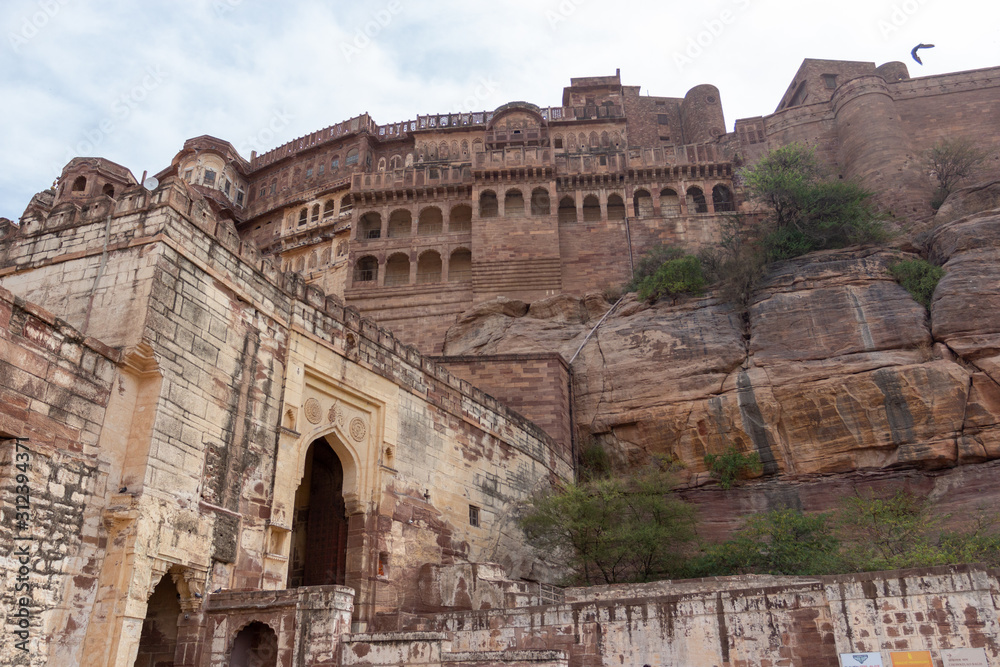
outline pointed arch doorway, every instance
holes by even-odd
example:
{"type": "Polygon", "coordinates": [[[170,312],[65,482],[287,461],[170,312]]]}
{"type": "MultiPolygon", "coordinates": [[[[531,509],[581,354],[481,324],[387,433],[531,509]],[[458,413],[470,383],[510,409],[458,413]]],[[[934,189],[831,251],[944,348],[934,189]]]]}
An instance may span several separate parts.
{"type": "Polygon", "coordinates": [[[295,504],[288,578],[289,587],[342,584],[346,584],[348,527],[347,509],[344,497],[344,464],[324,437],[313,441],[307,451],[302,479],[295,496],[295,504]]]}

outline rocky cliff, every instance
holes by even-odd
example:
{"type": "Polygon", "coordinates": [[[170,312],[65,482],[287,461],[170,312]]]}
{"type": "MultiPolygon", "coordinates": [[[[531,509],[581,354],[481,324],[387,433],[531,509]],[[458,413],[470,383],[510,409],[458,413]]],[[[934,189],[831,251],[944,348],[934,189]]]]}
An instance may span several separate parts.
{"type": "MultiPolygon", "coordinates": [[[[1000,458],[1000,210],[971,213],[954,203],[941,211],[950,218],[921,240],[926,255],[946,269],[928,312],[889,276],[887,265],[913,255],[895,249],[848,249],[811,254],[773,266],[751,305],[748,328],[732,307],[716,296],[647,305],[629,295],[583,343],[610,305],[598,294],[579,299],[562,295],[530,304],[495,300],[469,311],[448,333],[444,353],[454,355],[556,351],[574,362],[574,420],[581,436],[592,435],[622,462],[640,463],[652,455],[665,455],[682,461],[686,484],[697,488],[710,481],[703,460],[705,453],[720,453],[730,446],[758,453],[764,468],[757,488],[788,496],[782,485],[806,483],[815,476],[836,475],[878,480],[933,469],[932,477],[948,478],[956,467],[1000,458]]],[[[749,507],[771,502],[747,500],[749,507]]]]}

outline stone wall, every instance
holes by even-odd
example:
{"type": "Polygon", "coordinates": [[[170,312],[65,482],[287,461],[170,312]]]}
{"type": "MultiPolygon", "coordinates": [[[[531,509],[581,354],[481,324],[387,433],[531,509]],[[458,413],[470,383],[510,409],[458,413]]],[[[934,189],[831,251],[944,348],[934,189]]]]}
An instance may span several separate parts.
{"type": "Polygon", "coordinates": [[[95,455],[110,395],[116,383],[118,352],[84,336],[48,312],[0,289],[0,494],[0,569],[4,641],[0,649],[0,663],[12,665],[78,664],[87,619],[96,591],[96,579],[106,543],[100,512],[107,489],[108,469],[95,455]]]}
{"type": "Polygon", "coordinates": [[[1000,657],[998,606],[995,599],[1000,583],[1000,572],[973,566],[938,568],[807,578],[753,576],[566,589],[566,603],[545,606],[446,612],[410,618],[402,633],[373,636],[349,636],[342,664],[388,665],[384,651],[365,652],[365,647],[395,645],[394,654],[405,654],[409,646],[423,645],[426,664],[450,664],[450,655],[480,655],[480,666],[509,651],[562,651],[571,666],[660,665],[837,667],[840,652],[882,652],[886,665],[891,651],[930,650],[939,666],[942,649],[965,647],[984,648],[992,661],[1000,657]]]}
{"type": "Polygon", "coordinates": [[[493,355],[458,357],[439,357],[437,362],[459,377],[482,389],[539,426],[561,446],[563,459],[574,460],[571,423],[571,372],[564,359],[558,354],[493,355]]]}

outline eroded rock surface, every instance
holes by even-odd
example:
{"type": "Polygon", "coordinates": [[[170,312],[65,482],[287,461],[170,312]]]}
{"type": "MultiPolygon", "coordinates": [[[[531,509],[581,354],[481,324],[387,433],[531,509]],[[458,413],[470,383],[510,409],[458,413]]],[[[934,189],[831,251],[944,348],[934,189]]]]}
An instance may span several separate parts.
{"type": "Polygon", "coordinates": [[[928,255],[948,271],[934,295],[930,316],[888,273],[888,264],[911,255],[888,249],[849,249],[812,254],[774,266],[756,296],[747,325],[728,304],[713,296],[650,306],[627,296],[583,345],[584,340],[611,305],[595,294],[582,299],[560,296],[516,308],[511,304],[485,304],[466,314],[447,334],[445,354],[494,354],[556,351],[573,361],[576,426],[582,434],[592,434],[623,461],[638,464],[657,454],[680,459],[690,484],[708,480],[703,457],[734,445],[743,452],[758,451],[766,475],[811,475],[896,467],[943,468],[1000,457],[1000,214],[978,213],[940,225],[926,239],[928,255]]]}

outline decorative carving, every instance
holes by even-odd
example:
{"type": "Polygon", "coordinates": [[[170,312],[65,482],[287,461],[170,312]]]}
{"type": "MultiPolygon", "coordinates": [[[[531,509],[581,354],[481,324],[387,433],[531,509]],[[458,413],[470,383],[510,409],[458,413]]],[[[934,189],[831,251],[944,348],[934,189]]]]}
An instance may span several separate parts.
{"type": "Polygon", "coordinates": [[[338,424],[336,425],[343,427],[346,417],[343,409],[339,402],[340,401],[335,401],[331,407],[328,414],[328,422],[338,424]]]}
{"type": "Polygon", "coordinates": [[[355,417],[350,421],[350,432],[351,436],[354,440],[359,442],[364,439],[367,431],[367,427],[365,423],[361,418],[355,417]]]}
{"type": "Polygon", "coordinates": [[[310,398],[305,401],[304,408],[305,415],[308,421],[313,424],[317,424],[321,421],[322,415],[322,410],[319,401],[314,398],[310,398]]]}

